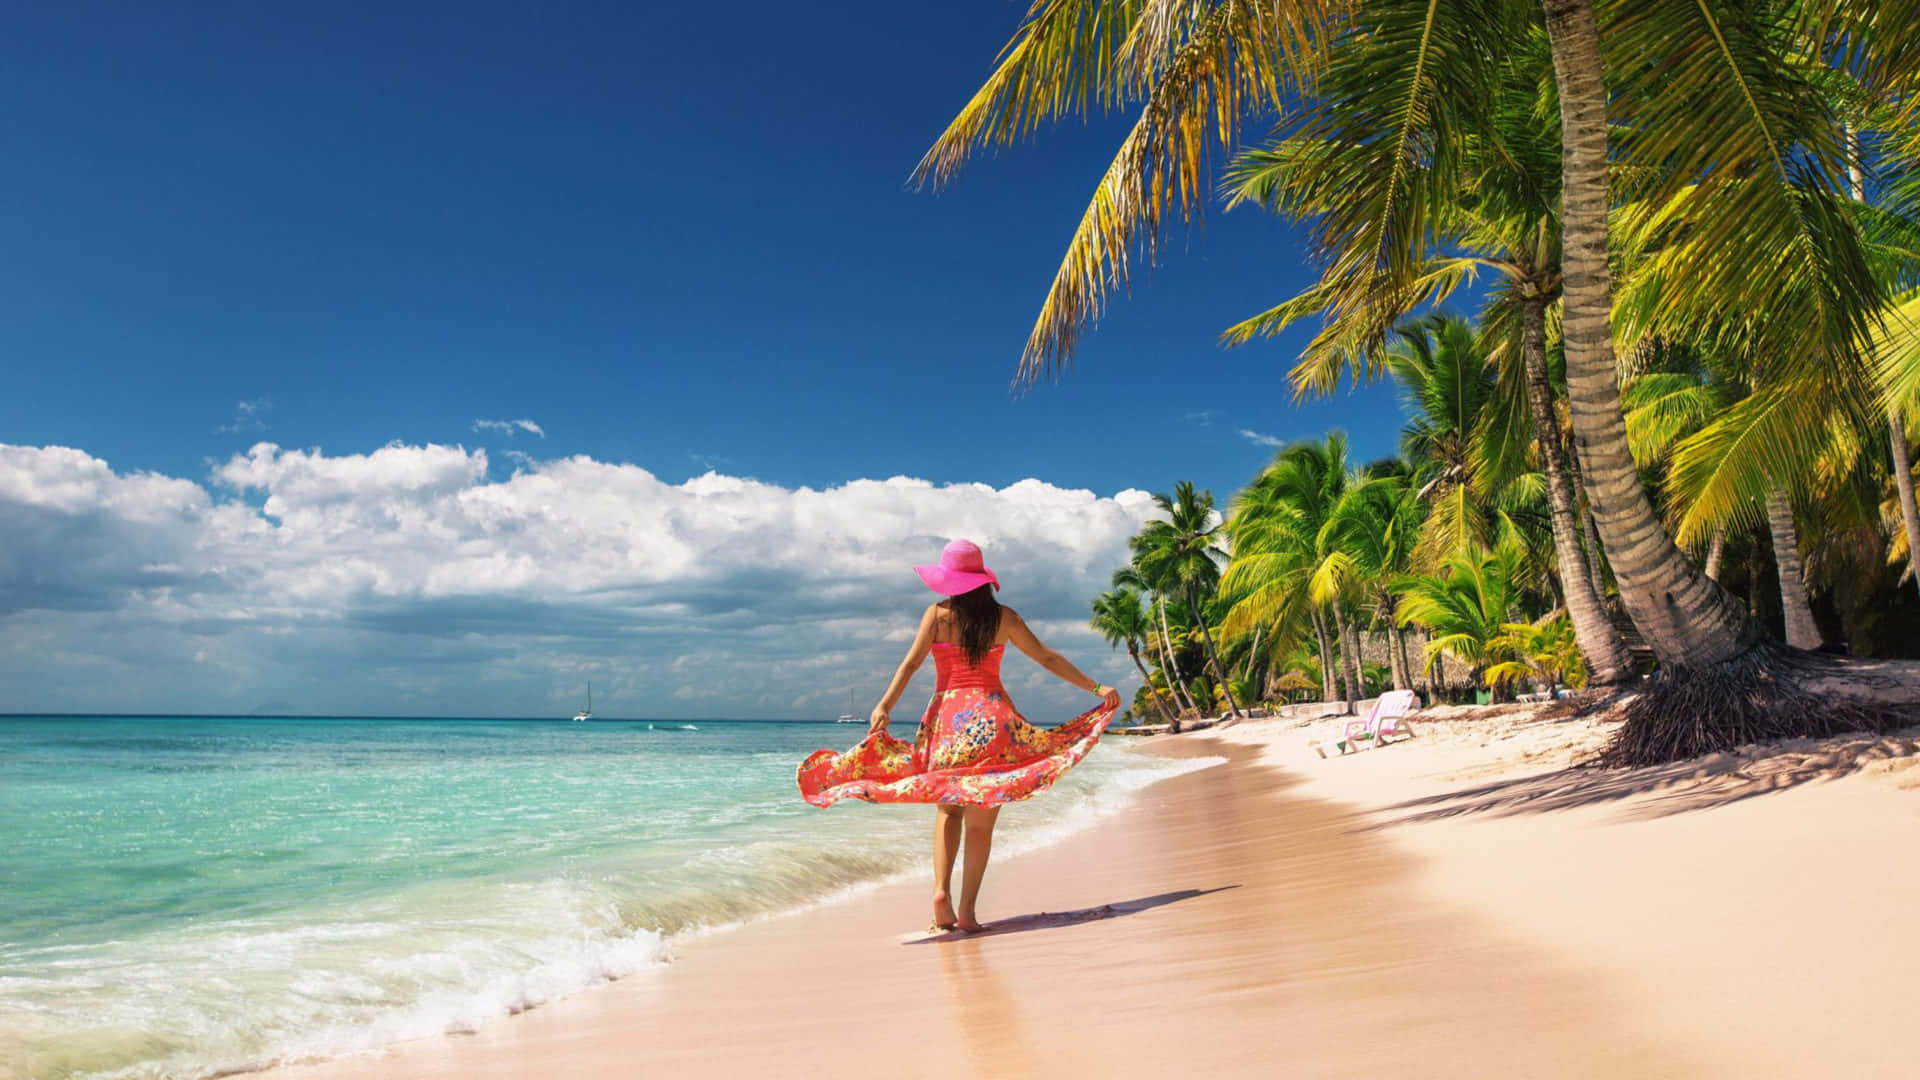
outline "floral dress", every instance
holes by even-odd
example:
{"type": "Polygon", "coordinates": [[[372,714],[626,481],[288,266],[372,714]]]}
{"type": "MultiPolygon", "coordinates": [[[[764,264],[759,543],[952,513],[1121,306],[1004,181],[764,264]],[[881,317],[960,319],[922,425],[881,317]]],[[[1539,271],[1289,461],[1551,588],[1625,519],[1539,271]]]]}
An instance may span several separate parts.
{"type": "Polygon", "coordinates": [[[843,798],[882,802],[996,805],[1021,800],[1039,792],[1087,755],[1106,729],[1115,711],[1103,704],[1056,728],[1034,727],[1016,711],[999,678],[1004,645],[994,646],[978,665],[971,664],[963,648],[949,643],[934,643],[937,686],[912,744],[876,731],[846,753],[819,749],[801,764],[796,775],[802,796],[810,803],[824,808],[843,798]]]}

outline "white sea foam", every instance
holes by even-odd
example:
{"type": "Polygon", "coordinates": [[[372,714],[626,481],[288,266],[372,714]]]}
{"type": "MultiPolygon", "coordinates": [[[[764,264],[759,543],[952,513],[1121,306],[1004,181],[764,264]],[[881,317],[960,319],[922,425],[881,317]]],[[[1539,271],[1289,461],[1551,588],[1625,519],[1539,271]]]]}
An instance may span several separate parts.
{"type": "Polygon", "coordinates": [[[423,910],[386,922],[323,923],[291,927],[235,922],[177,935],[170,942],[96,950],[92,972],[71,972],[0,990],[0,1038],[13,1033],[27,1049],[30,1076],[161,1080],[365,1051],[403,1040],[466,1030],[666,960],[662,934],[626,928],[589,916],[595,905],[610,913],[615,905],[555,881],[522,897],[512,910],[482,919],[436,919],[423,910]]]}

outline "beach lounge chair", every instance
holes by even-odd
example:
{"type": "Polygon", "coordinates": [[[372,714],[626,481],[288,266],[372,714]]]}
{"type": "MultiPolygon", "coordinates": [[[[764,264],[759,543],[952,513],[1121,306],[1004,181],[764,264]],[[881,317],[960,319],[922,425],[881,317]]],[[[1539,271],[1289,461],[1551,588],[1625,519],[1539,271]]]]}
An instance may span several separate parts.
{"type": "Polygon", "coordinates": [[[1396,690],[1381,695],[1375,702],[1367,717],[1350,719],[1342,736],[1343,750],[1356,748],[1364,742],[1368,747],[1381,745],[1390,738],[1411,738],[1413,733],[1405,718],[1419,707],[1418,694],[1410,690],[1396,690]]]}

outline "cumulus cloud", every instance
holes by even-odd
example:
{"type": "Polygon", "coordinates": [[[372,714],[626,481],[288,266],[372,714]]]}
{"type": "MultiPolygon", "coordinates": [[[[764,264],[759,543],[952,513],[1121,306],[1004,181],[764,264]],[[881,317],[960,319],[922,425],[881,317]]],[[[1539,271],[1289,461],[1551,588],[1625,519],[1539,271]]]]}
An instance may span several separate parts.
{"type": "Polygon", "coordinates": [[[510,436],[523,431],[544,438],[545,433],[542,427],[531,419],[500,420],[476,419],[473,424],[473,430],[477,433],[488,431],[498,431],[510,436]]]}
{"type": "Polygon", "coordinates": [[[1276,448],[1286,445],[1285,440],[1275,436],[1243,428],[1238,432],[1241,437],[1256,445],[1276,448]]]}
{"type": "MultiPolygon", "coordinates": [[[[576,456],[540,462],[523,456],[511,478],[490,480],[485,450],[394,443],[365,454],[331,454],[261,443],[216,465],[204,483],[143,472],[121,473],[80,449],[0,445],[0,641],[0,684],[15,689],[0,711],[43,708],[142,711],[249,711],[264,702],[297,701],[297,711],[543,715],[571,706],[590,677],[607,715],[768,716],[835,715],[853,689],[864,702],[879,695],[928,595],[908,569],[960,534],[980,542],[1008,587],[1003,597],[1094,676],[1118,683],[1130,669],[1084,626],[1088,600],[1126,557],[1126,540],[1154,509],[1145,491],[1102,496],[1029,479],[1001,488],[896,477],[794,489],[712,471],[675,485],[639,467],[576,456]]],[[[1010,685],[1028,711],[1078,709],[1082,696],[1025,664],[1010,664],[1010,685]]]]}

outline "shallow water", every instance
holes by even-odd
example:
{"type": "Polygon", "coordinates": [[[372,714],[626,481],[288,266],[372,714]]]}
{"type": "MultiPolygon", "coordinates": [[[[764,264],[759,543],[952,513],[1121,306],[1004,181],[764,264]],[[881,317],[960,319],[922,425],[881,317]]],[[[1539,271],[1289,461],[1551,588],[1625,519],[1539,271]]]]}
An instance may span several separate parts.
{"type": "MultiPolygon", "coordinates": [[[[792,772],[807,751],[857,742],[863,726],[801,723],[156,718],[0,718],[0,1070],[39,1077],[189,1077],[464,1028],[669,958],[673,936],[819,902],[922,865],[929,810],[853,804],[821,812],[799,801],[792,772]]],[[[1039,845],[1119,807],[1128,792],[1193,765],[1149,756],[1110,738],[1050,792],[1003,815],[1004,851],[1039,845]]]]}

